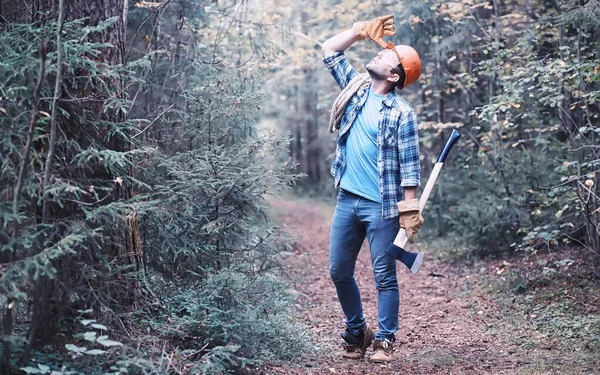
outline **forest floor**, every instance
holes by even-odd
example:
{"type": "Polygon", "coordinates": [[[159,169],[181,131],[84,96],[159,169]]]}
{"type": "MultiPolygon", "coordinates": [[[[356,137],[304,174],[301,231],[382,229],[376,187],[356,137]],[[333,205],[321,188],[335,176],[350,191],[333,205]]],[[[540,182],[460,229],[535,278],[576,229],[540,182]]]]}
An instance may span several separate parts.
{"type": "MultiPolygon", "coordinates": [[[[385,365],[370,364],[367,359],[372,352],[370,347],[364,360],[354,361],[343,359],[341,333],[344,329],[344,317],[328,272],[328,249],[329,231],[333,208],[330,204],[304,199],[274,198],[269,202],[274,215],[296,240],[292,254],[287,255],[285,269],[297,296],[295,316],[308,327],[308,338],[314,345],[315,351],[304,356],[294,365],[269,365],[261,374],[304,374],[308,375],[335,374],[466,374],[600,374],[600,277],[596,274],[585,274],[573,259],[577,254],[550,254],[526,258],[521,256],[505,260],[465,262],[450,262],[426,248],[425,262],[418,274],[413,275],[398,261],[398,275],[401,294],[400,325],[395,346],[395,362],[385,365]]],[[[369,248],[365,243],[358,258],[355,277],[360,287],[366,321],[377,330],[377,294],[370,265],[369,248]]]]}

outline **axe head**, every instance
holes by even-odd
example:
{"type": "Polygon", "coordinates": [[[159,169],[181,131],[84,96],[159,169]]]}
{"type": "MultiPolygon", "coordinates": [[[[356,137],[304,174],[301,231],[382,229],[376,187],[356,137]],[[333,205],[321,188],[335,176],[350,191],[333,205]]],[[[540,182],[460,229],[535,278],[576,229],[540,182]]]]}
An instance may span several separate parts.
{"type": "Polygon", "coordinates": [[[392,243],[388,247],[385,252],[396,259],[405,264],[412,274],[416,274],[420,268],[423,261],[424,253],[415,253],[409,252],[398,246],[392,243]]]}

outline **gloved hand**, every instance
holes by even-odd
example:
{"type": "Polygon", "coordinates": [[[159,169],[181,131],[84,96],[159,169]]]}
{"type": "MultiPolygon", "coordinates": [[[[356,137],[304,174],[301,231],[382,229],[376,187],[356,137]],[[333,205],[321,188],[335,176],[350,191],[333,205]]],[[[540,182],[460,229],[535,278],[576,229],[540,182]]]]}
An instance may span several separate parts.
{"type": "Polygon", "coordinates": [[[399,223],[401,228],[404,228],[407,234],[408,240],[411,243],[413,243],[415,239],[415,235],[424,223],[424,220],[420,213],[419,208],[419,203],[417,198],[406,200],[397,203],[397,207],[400,214],[399,223]]]}
{"type": "Polygon", "coordinates": [[[383,40],[383,36],[392,36],[396,34],[396,30],[393,19],[394,15],[385,15],[387,16],[377,17],[365,22],[358,22],[354,23],[352,29],[357,39],[362,40],[369,38],[379,44],[382,48],[386,48],[387,44],[383,40]]]}

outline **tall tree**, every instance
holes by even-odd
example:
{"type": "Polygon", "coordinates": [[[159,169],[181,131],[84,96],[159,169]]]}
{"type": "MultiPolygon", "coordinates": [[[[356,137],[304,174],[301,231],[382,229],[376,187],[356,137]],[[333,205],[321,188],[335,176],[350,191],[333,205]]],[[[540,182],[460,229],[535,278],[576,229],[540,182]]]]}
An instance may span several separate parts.
{"type": "MultiPolygon", "coordinates": [[[[83,19],[83,26],[94,30],[85,35],[87,42],[101,46],[102,53],[85,56],[96,64],[113,67],[125,64],[125,41],[127,21],[128,0],[107,0],[93,1],[74,0],[65,2],[65,22],[83,19]],[[97,26],[108,21],[111,21],[106,27],[96,30],[97,26]]],[[[93,72],[82,70],[77,72],[80,76],[87,76],[91,84],[85,89],[67,79],[62,85],[59,99],[68,97],[71,102],[77,103],[78,110],[93,116],[94,120],[115,124],[122,123],[126,118],[127,110],[117,102],[114,106],[109,106],[110,100],[125,100],[127,90],[123,81],[118,75],[105,80],[92,77],[93,72]]],[[[141,258],[135,213],[131,213],[127,218],[125,226],[109,227],[108,231],[116,231],[112,236],[114,240],[103,246],[107,254],[123,265],[133,265],[137,271],[141,270],[141,258]]],[[[131,187],[123,184],[124,176],[115,176],[113,172],[100,166],[93,171],[94,175],[86,178],[112,181],[113,188],[109,197],[102,204],[108,204],[129,199],[132,195],[131,187]]],[[[45,22],[55,20],[58,15],[59,0],[32,0],[31,7],[33,14],[33,22],[40,21],[45,22]]],[[[62,124],[67,136],[87,143],[91,141],[81,136],[81,131],[87,124],[74,116],[69,119],[62,117],[62,124]]],[[[127,137],[135,135],[130,131],[126,131],[123,137],[107,137],[104,146],[111,150],[123,153],[131,150],[131,144],[127,137]]],[[[103,137],[109,129],[99,128],[96,136],[103,137]]],[[[126,290],[118,299],[131,299],[126,290]]],[[[58,178],[62,177],[60,171],[50,166],[58,178]]],[[[48,162],[56,163],[56,159],[48,162]]],[[[70,104],[63,104],[68,108],[70,104]]],[[[54,212],[59,214],[55,207],[54,212]]]]}
{"type": "MultiPolygon", "coordinates": [[[[55,333],[59,317],[72,314],[80,306],[92,306],[100,295],[114,307],[130,304],[138,290],[136,278],[127,277],[122,273],[141,270],[141,256],[135,211],[130,208],[131,184],[128,168],[137,149],[131,138],[131,128],[125,120],[126,107],[125,82],[129,74],[124,70],[125,22],[127,15],[127,1],[120,0],[91,2],[77,1],[42,1],[21,2],[23,14],[30,14],[32,26],[23,33],[32,39],[23,43],[8,40],[12,51],[20,51],[25,61],[40,60],[40,68],[34,71],[37,83],[33,91],[27,142],[23,142],[22,149],[6,149],[8,157],[21,166],[13,198],[13,213],[8,254],[12,263],[7,272],[0,277],[1,284],[6,285],[8,299],[4,300],[3,322],[5,338],[11,334],[12,318],[11,311],[31,282],[31,318],[23,358],[27,362],[29,351],[36,339],[55,333]],[[93,277],[110,281],[113,287],[98,294],[89,290],[90,278],[81,274],[85,268],[94,269],[93,277]],[[37,56],[28,44],[33,41],[40,46],[37,56]],[[60,60],[64,50],[70,60],[65,64],[60,60]],[[61,42],[62,34],[71,36],[61,42]],[[42,114],[52,117],[47,122],[42,114]],[[58,23],[59,14],[66,15],[58,23]],[[62,30],[63,22],[67,24],[66,30],[62,30]]],[[[3,368],[9,372],[10,343],[5,340],[3,347],[3,368]]],[[[21,84],[18,79],[28,79],[25,75],[11,74],[7,76],[9,86],[21,84]]],[[[8,108],[19,104],[8,96],[8,108]]],[[[20,59],[19,54],[12,53],[10,59],[20,59]]],[[[13,121],[13,127],[19,129],[19,121],[13,121]]],[[[31,99],[24,96],[19,100],[27,102],[31,99]]],[[[11,175],[4,174],[10,183],[11,175]]]]}

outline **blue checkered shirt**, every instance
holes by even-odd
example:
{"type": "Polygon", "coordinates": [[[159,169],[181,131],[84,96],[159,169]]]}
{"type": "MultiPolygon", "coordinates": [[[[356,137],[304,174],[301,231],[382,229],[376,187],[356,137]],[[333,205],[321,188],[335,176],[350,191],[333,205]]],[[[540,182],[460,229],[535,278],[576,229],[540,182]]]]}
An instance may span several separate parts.
{"type": "MultiPolygon", "coordinates": [[[[403,199],[403,187],[418,187],[420,183],[420,166],[418,137],[416,116],[413,108],[405,101],[392,91],[385,98],[382,102],[379,118],[377,141],[377,161],[379,181],[379,188],[382,199],[382,219],[390,219],[398,216],[396,203],[403,199]]],[[[330,172],[335,179],[335,187],[339,186],[340,180],[346,165],[346,142],[348,132],[366,100],[368,95],[367,89],[363,88],[356,93],[348,103],[341,121],[338,134],[336,152],[332,163],[330,172]]],[[[343,52],[336,52],[335,54],[325,57],[323,61],[340,87],[344,89],[354,76],[358,73],[347,60],[343,52]]]]}

